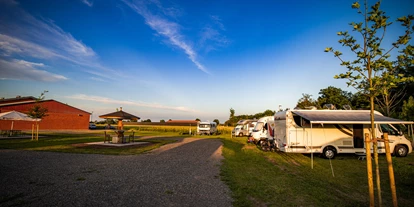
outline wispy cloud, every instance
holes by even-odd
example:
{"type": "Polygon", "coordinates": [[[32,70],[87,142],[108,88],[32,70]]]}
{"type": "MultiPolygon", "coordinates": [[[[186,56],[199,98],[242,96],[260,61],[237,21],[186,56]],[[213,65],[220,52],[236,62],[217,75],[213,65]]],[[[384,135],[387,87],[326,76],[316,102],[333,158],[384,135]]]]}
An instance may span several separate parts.
{"type": "Polygon", "coordinates": [[[14,59],[10,61],[0,59],[0,79],[30,80],[50,82],[65,80],[67,80],[67,78],[61,75],[51,73],[45,70],[39,70],[46,66],[42,63],[38,63],[30,62],[23,60],[18,60],[14,59]]]}
{"type": "Polygon", "coordinates": [[[120,73],[104,66],[100,63],[99,58],[95,51],[80,40],[78,40],[69,33],[64,31],[51,20],[40,18],[36,18],[22,9],[17,5],[5,4],[0,1],[0,5],[9,7],[7,11],[14,15],[0,15],[0,56],[7,57],[14,57],[17,55],[19,59],[37,59],[43,62],[54,60],[63,60],[81,67],[84,72],[93,71],[100,71],[93,74],[106,78],[113,78],[100,75],[109,73],[115,75],[121,75],[120,73]]]}
{"type": "Polygon", "coordinates": [[[177,106],[179,107],[170,106],[166,106],[161,104],[155,103],[148,103],[139,101],[139,102],[116,100],[110,98],[97,96],[91,96],[83,94],[78,94],[74,95],[65,97],[68,98],[80,100],[93,101],[101,103],[111,104],[126,105],[134,106],[151,108],[162,109],[178,111],[183,112],[198,112],[194,110],[185,107],[177,106]]]}
{"type": "Polygon", "coordinates": [[[197,68],[206,73],[209,74],[209,71],[205,67],[205,66],[198,61],[197,53],[192,46],[180,31],[180,25],[169,18],[176,18],[177,10],[171,8],[167,9],[163,7],[160,2],[156,0],[148,1],[137,0],[135,1],[123,0],[123,2],[140,15],[145,19],[146,24],[156,31],[158,35],[165,37],[170,44],[179,48],[184,51],[184,52],[188,57],[197,67],[197,68]],[[154,12],[148,8],[151,5],[155,5],[159,10],[154,12]]]}
{"type": "Polygon", "coordinates": [[[225,35],[222,34],[222,31],[225,31],[226,29],[223,24],[221,19],[217,16],[215,15],[211,15],[210,17],[210,21],[202,30],[200,34],[200,39],[199,43],[202,48],[205,48],[206,52],[208,52],[212,50],[217,50],[217,48],[219,48],[227,46],[230,42],[225,35]]]}
{"type": "Polygon", "coordinates": [[[82,0],[83,3],[90,7],[92,7],[94,2],[91,0],[82,0]]]}

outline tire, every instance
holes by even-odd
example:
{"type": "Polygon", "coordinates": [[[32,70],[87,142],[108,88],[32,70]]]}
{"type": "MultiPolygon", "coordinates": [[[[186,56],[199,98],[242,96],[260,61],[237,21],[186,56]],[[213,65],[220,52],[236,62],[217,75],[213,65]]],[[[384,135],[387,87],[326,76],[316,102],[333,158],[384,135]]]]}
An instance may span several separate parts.
{"type": "Polygon", "coordinates": [[[326,147],[325,149],[324,147],[323,153],[323,157],[325,157],[327,159],[334,159],[334,158],[336,155],[336,149],[332,147],[326,147]]]}
{"type": "Polygon", "coordinates": [[[394,154],[398,157],[406,157],[408,153],[408,150],[406,146],[402,145],[397,145],[394,150],[394,154]]]}
{"type": "Polygon", "coordinates": [[[243,133],[239,133],[239,135],[237,136],[242,137],[243,135],[243,133]]]}

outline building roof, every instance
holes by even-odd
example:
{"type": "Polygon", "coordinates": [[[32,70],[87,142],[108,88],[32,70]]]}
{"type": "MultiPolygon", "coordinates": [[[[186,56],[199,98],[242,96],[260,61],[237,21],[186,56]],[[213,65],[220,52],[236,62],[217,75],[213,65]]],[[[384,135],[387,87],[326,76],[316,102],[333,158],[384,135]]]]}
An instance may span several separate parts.
{"type": "MultiPolygon", "coordinates": [[[[370,110],[294,110],[291,112],[308,120],[313,124],[317,123],[334,124],[371,124],[370,115],[370,110]]],[[[397,124],[414,124],[414,121],[405,121],[384,116],[378,112],[374,112],[374,123],[381,124],[381,123],[386,124],[384,123],[397,124]]]]}
{"type": "Polygon", "coordinates": [[[112,119],[130,119],[132,120],[139,119],[141,118],[134,115],[128,113],[124,111],[122,111],[122,107],[120,111],[118,111],[114,112],[103,115],[98,116],[101,118],[112,119]]]}
{"type": "MultiPolygon", "coordinates": [[[[32,96],[24,97],[17,96],[16,98],[0,99],[0,107],[11,106],[17,105],[26,104],[36,103],[37,100],[38,99],[32,96]]],[[[59,103],[75,109],[86,113],[91,114],[91,113],[75,107],[69,105],[52,99],[48,99],[50,100],[41,100],[38,102],[47,102],[51,101],[59,103]]]]}

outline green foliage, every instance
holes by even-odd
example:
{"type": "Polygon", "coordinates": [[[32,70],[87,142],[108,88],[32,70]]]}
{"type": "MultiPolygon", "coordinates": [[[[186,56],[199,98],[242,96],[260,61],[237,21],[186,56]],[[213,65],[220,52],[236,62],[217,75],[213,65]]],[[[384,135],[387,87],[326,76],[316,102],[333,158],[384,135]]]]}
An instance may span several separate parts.
{"type": "Polygon", "coordinates": [[[195,121],[200,121],[200,119],[198,118],[196,118],[195,121]]]}
{"type": "Polygon", "coordinates": [[[161,122],[159,123],[165,123],[165,120],[163,119],[159,121],[161,122]]]}
{"type": "Polygon", "coordinates": [[[352,61],[346,61],[342,59],[342,52],[336,51],[331,47],[326,48],[324,52],[330,52],[341,61],[341,65],[347,68],[347,72],[334,76],[338,79],[348,79],[347,84],[364,93],[371,97],[375,97],[383,93],[387,93],[389,89],[395,88],[400,83],[405,82],[413,78],[403,76],[405,74],[396,73],[397,70],[406,59],[407,54],[403,53],[397,62],[392,62],[388,60],[391,51],[396,48],[406,45],[410,39],[414,28],[411,27],[411,21],[414,17],[411,15],[397,19],[405,29],[405,33],[401,36],[393,43],[391,48],[387,50],[381,48],[381,44],[386,32],[387,27],[393,23],[388,21],[389,17],[386,16],[384,11],[380,10],[380,1],[372,6],[370,12],[365,1],[365,11],[361,11],[359,2],[352,4],[352,8],[357,10],[364,18],[364,22],[350,23],[353,32],[361,35],[363,41],[362,45],[357,43],[357,40],[346,31],[342,31],[337,33],[341,38],[338,42],[343,46],[349,48],[357,58],[352,61]]]}
{"type": "Polygon", "coordinates": [[[145,119],[147,120],[142,120],[142,122],[151,122],[151,119],[145,119]]]}
{"type": "Polygon", "coordinates": [[[232,108],[230,108],[230,118],[234,117],[235,113],[235,110],[232,108]]]}
{"type": "Polygon", "coordinates": [[[351,100],[351,105],[353,108],[354,109],[361,109],[366,110],[370,109],[370,104],[369,97],[361,92],[356,92],[358,93],[353,94],[351,100]]]}
{"type": "Polygon", "coordinates": [[[37,119],[41,119],[46,116],[47,116],[48,109],[47,108],[42,106],[41,104],[37,103],[33,106],[34,107],[29,108],[28,115],[29,117],[37,119]]]}
{"type": "Polygon", "coordinates": [[[414,99],[411,95],[408,100],[409,101],[404,101],[401,114],[401,119],[409,121],[413,121],[414,119],[414,99]]]}
{"type": "Polygon", "coordinates": [[[320,95],[317,100],[317,102],[320,106],[324,106],[326,104],[333,104],[335,105],[337,109],[341,109],[343,105],[351,105],[351,101],[352,93],[345,91],[342,90],[342,89],[331,86],[327,87],[329,88],[321,89],[319,93],[320,95]]]}
{"type": "Polygon", "coordinates": [[[269,110],[269,109],[265,111],[260,113],[257,113],[253,115],[243,115],[233,116],[228,119],[224,124],[226,126],[235,126],[236,123],[241,120],[248,119],[257,119],[261,118],[265,116],[273,116],[275,113],[275,111],[269,110]]]}
{"type": "Polygon", "coordinates": [[[308,94],[302,94],[303,97],[299,99],[297,104],[296,107],[299,108],[304,109],[314,106],[314,107],[318,107],[319,105],[317,101],[312,98],[312,95],[308,94]]]}
{"type": "Polygon", "coordinates": [[[218,125],[216,126],[219,126],[220,122],[218,119],[214,119],[213,122],[214,122],[218,125]]]}

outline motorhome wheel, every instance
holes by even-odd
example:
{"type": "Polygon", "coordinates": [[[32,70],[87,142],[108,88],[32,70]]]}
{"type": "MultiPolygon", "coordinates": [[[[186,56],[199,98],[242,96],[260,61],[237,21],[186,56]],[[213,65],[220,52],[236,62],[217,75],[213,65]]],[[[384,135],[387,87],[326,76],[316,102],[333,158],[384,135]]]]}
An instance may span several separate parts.
{"type": "Polygon", "coordinates": [[[399,145],[395,147],[395,155],[398,157],[406,157],[408,153],[408,151],[406,147],[402,145],[399,145]]]}
{"type": "Polygon", "coordinates": [[[239,133],[239,136],[242,137],[243,135],[243,133],[239,133]]]}
{"type": "Polygon", "coordinates": [[[326,147],[323,152],[324,157],[328,159],[333,159],[335,157],[336,153],[336,152],[335,148],[331,147],[326,147]]]}

